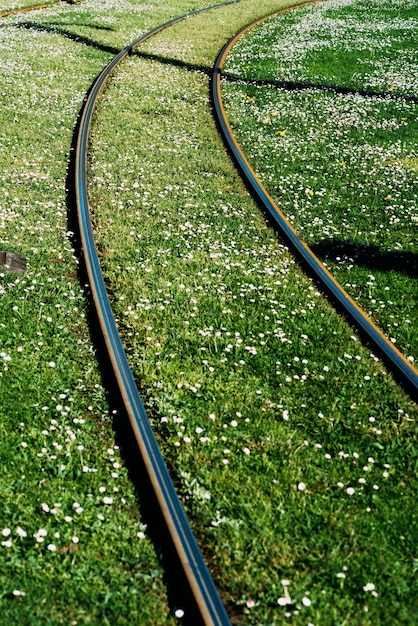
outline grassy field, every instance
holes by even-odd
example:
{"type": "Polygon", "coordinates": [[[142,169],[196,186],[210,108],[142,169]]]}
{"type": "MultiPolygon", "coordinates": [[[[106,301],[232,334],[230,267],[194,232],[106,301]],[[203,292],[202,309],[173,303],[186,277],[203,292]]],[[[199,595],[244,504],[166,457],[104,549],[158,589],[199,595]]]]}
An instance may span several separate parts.
{"type": "MultiPolygon", "coordinates": [[[[264,221],[228,159],[213,122],[208,97],[208,73],[226,38],[260,15],[260,2],[246,0],[196,17],[167,31],[129,58],[115,74],[101,100],[92,131],[89,177],[89,192],[101,261],[126,349],[161,448],[192,525],[233,623],[266,626],[272,624],[416,624],[417,527],[414,517],[417,460],[416,409],[350,327],[333,310],[264,221]]],[[[83,291],[77,278],[78,264],[69,236],[72,209],[65,187],[71,140],[81,102],[94,77],[118,49],[149,28],[184,12],[205,6],[205,2],[113,3],[90,1],[8,20],[0,31],[1,99],[0,163],[2,167],[1,248],[26,255],[26,275],[1,274],[1,407],[3,480],[0,484],[2,542],[0,611],[5,624],[174,624],[176,603],[169,600],[161,565],[139,511],[143,505],[129,477],[124,452],[117,445],[118,422],[111,397],[101,381],[89,328],[83,291]]],[[[228,84],[228,105],[233,115],[236,99],[247,101],[228,84]]],[[[344,30],[339,14],[349,2],[333,3],[333,20],[344,30]]],[[[262,13],[280,8],[285,2],[265,1],[262,13]]],[[[291,19],[314,20],[318,6],[291,19]]]]}
{"type": "MultiPolygon", "coordinates": [[[[250,1],[235,7],[233,14],[247,13],[233,22],[227,9],[215,12],[210,29],[202,16],[163,34],[127,62],[115,77],[99,108],[92,143],[91,195],[102,261],[127,349],[160,443],[194,528],[235,623],[272,624],[281,622],[335,624],[413,623],[415,619],[413,491],[416,442],[413,425],[416,409],[395,386],[370,351],[360,345],[355,333],[331,309],[264,221],[225,157],[208,106],[208,73],[224,40],[250,18],[250,1]],[[205,41],[199,37],[205,27],[205,41]]],[[[315,8],[308,8],[304,20],[313,19],[315,8]]],[[[241,93],[236,107],[243,113],[241,93]]]]}
{"type": "Polygon", "coordinates": [[[314,10],[304,9],[270,20],[254,30],[235,47],[225,66],[225,93],[236,130],[260,175],[297,230],[362,307],[413,362],[418,353],[418,309],[416,299],[418,274],[417,205],[418,177],[416,139],[418,133],[417,114],[417,84],[418,49],[414,41],[418,12],[416,2],[390,3],[356,1],[321,5],[314,10]],[[246,113],[242,115],[243,102],[246,113]]]}

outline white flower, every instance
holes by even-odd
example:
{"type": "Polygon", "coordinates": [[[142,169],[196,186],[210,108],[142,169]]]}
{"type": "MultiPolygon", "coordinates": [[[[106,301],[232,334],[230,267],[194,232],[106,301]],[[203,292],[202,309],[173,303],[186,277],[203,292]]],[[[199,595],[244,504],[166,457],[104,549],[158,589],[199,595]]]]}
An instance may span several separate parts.
{"type": "Polygon", "coordinates": [[[363,589],[365,592],[370,591],[374,591],[375,589],[375,585],[372,583],[367,583],[363,588],[363,589]]]}
{"type": "Polygon", "coordinates": [[[306,596],[305,595],[302,599],[302,604],[307,607],[311,605],[311,600],[306,596]]]}
{"type": "Polygon", "coordinates": [[[303,482],[299,482],[297,487],[299,491],[303,491],[306,490],[306,484],[303,482]]]}

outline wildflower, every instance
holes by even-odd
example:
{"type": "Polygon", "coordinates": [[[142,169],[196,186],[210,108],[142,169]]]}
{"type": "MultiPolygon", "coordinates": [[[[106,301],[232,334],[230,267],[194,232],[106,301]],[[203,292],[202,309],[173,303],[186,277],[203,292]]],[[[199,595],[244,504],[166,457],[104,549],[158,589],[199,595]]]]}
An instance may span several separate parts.
{"type": "Polygon", "coordinates": [[[246,603],[247,608],[252,608],[256,605],[255,604],[254,600],[250,599],[248,599],[247,598],[246,603]]]}
{"type": "Polygon", "coordinates": [[[363,589],[365,592],[370,591],[374,591],[375,589],[375,585],[372,583],[367,583],[363,588],[363,589]]]}
{"type": "Polygon", "coordinates": [[[23,591],[19,590],[13,590],[13,595],[16,596],[24,596],[27,594],[23,591]]]}
{"type": "Polygon", "coordinates": [[[297,487],[299,491],[303,491],[306,490],[306,484],[303,482],[299,482],[297,487]]]}
{"type": "Polygon", "coordinates": [[[302,604],[307,607],[309,607],[311,604],[311,600],[306,596],[305,595],[302,599],[302,604]]]}
{"type": "Polygon", "coordinates": [[[55,552],[57,549],[55,545],[56,544],[48,544],[47,549],[53,552],[55,552]]]}

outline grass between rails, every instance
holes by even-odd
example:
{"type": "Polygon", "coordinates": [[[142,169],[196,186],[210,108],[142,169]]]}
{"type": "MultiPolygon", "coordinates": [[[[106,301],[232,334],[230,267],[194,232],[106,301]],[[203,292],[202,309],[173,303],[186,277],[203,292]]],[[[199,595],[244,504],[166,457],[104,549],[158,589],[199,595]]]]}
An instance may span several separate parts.
{"type": "MultiPolygon", "coordinates": [[[[415,620],[417,526],[414,521],[417,445],[415,428],[416,408],[397,388],[381,366],[303,275],[283,244],[265,224],[225,155],[210,113],[207,74],[225,39],[260,12],[256,2],[249,1],[217,11],[176,26],[142,49],[116,73],[100,103],[93,130],[89,188],[101,258],[122,336],[165,458],[233,622],[239,624],[413,624],[415,620]]],[[[264,11],[280,8],[280,3],[271,3],[264,11]]]]}
{"type": "Polygon", "coordinates": [[[0,620],[2,624],[153,624],[169,624],[175,621],[170,612],[162,569],[139,514],[138,500],[114,436],[112,406],[108,406],[88,328],[86,302],[78,278],[78,267],[69,234],[67,174],[73,130],[85,95],[95,77],[118,49],[129,42],[131,36],[189,9],[197,3],[175,2],[154,8],[148,4],[86,2],[73,7],[66,5],[3,20],[0,29],[0,249],[25,255],[27,272],[22,276],[5,272],[0,273],[1,318],[0,323],[0,457],[2,466],[0,528],[0,620]]]}
{"type": "Polygon", "coordinates": [[[310,246],[327,264],[336,277],[382,329],[411,360],[416,359],[418,348],[418,311],[416,300],[418,269],[417,237],[417,194],[418,182],[416,165],[417,107],[416,99],[418,52],[414,39],[418,18],[416,3],[406,2],[401,4],[342,1],[327,3],[275,18],[254,29],[235,46],[225,66],[225,74],[235,80],[225,80],[223,87],[229,114],[238,136],[260,176],[284,212],[310,246]]]}

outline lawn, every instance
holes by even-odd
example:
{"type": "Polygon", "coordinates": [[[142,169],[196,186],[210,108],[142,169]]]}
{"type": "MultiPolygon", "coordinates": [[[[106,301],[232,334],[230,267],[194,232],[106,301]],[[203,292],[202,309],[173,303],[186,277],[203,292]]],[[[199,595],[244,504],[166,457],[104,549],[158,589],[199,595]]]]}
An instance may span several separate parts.
{"type": "MultiPolygon", "coordinates": [[[[417,527],[414,516],[417,460],[416,407],[305,274],[252,201],[226,153],[213,120],[209,100],[209,74],[217,54],[227,38],[261,14],[282,8],[284,1],[245,1],[190,18],[146,43],[115,72],[97,108],[90,141],[89,196],[102,267],[126,351],[163,454],[209,568],[233,623],[266,626],[272,624],[415,624],[417,527]]],[[[104,65],[130,40],[171,17],[205,6],[205,2],[116,3],[89,0],[7,19],[0,30],[0,78],[1,248],[25,255],[25,275],[1,274],[1,407],[3,480],[0,485],[2,542],[0,611],[6,624],[175,624],[177,605],[165,583],[162,564],[142,515],[145,505],[130,475],[111,389],[101,379],[88,309],[71,236],[73,208],[66,190],[72,134],[85,93],[104,65]]],[[[302,81],[300,74],[277,75],[278,59],[258,65],[254,76],[245,76],[244,53],[254,60],[254,30],[233,51],[228,71],[243,79],[239,86],[229,80],[223,87],[230,115],[242,133],[248,153],[264,176],[264,138],[278,149],[291,136],[290,125],[274,126],[276,109],[289,120],[296,106],[267,99],[282,90],[254,88],[249,82],[271,70],[267,80],[302,81]],[[263,123],[258,111],[270,107],[272,123],[263,123]],[[257,141],[247,139],[257,126],[257,141]]],[[[296,37],[289,25],[280,36],[281,20],[292,20],[297,32],[300,23],[316,23],[324,9],[317,5],[276,18],[270,41],[296,37]]],[[[326,4],[344,42],[344,14],[354,3],[330,1],[326,4]]],[[[288,203],[297,219],[297,186],[289,186],[288,203]]],[[[368,19],[380,19],[390,3],[382,0],[368,19]]],[[[398,159],[415,158],[410,142],[398,159]]],[[[267,159],[279,177],[281,158],[267,159]]],[[[409,236],[406,224],[399,242],[405,247],[409,236]]],[[[399,344],[417,335],[397,334],[399,344]]],[[[413,101],[399,99],[399,106],[413,108],[413,101]]],[[[358,221],[362,217],[356,204],[351,210],[358,221]]],[[[359,282],[359,297],[370,299],[359,282]]],[[[309,156],[311,178],[317,162],[309,156]]],[[[399,6],[408,11],[413,4],[407,0],[399,6]]],[[[290,59],[293,48],[278,55],[290,59]]],[[[319,89],[318,102],[329,93],[319,89]]],[[[384,154],[391,150],[381,137],[384,154]]]]}

